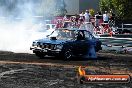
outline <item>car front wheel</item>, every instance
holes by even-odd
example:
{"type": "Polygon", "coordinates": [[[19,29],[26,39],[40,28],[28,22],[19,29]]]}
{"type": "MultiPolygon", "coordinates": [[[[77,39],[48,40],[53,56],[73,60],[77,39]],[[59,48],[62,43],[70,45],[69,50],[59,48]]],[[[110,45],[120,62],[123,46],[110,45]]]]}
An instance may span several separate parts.
{"type": "Polygon", "coordinates": [[[65,60],[69,60],[73,57],[73,53],[72,53],[71,49],[66,49],[64,53],[64,57],[63,55],[64,59],[65,60]]]}
{"type": "Polygon", "coordinates": [[[36,52],[35,55],[41,59],[44,58],[45,55],[44,54],[40,52],[36,52]]]}

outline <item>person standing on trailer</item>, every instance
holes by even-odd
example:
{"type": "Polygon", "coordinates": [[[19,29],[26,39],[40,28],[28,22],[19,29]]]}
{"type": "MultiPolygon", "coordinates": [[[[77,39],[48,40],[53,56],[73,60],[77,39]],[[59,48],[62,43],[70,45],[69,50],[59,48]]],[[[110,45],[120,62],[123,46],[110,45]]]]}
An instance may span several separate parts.
{"type": "Polygon", "coordinates": [[[109,19],[109,16],[106,10],[105,13],[103,15],[103,21],[104,23],[108,23],[109,19]]]}
{"type": "Polygon", "coordinates": [[[90,20],[90,15],[88,10],[86,10],[84,15],[85,19],[85,22],[89,22],[90,20]]]}
{"type": "Polygon", "coordinates": [[[99,13],[98,11],[95,15],[95,27],[98,28],[99,26],[99,20],[100,18],[99,13]]]}
{"type": "Polygon", "coordinates": [[[85,18],[84,16],[84,12],[80,12],[82,13],[78,15],[80,16],[79,19],[82,23],[83,22],[85,18]]]}

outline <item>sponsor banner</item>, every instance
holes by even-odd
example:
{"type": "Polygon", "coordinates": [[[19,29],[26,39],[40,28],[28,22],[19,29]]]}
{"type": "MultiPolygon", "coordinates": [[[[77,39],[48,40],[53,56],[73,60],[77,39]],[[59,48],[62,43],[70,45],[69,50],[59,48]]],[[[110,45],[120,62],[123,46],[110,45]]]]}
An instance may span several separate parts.
{"type": "Polygon", "coordinates": [[[116,75],[84,75],[84,80],[83,81],[91,83],[97,83],[104,82],[107,83],[105,82],[112,83],[129,83],[131,79],[130,76],[131,75],[118,75],[114,74],[116,75]]]}

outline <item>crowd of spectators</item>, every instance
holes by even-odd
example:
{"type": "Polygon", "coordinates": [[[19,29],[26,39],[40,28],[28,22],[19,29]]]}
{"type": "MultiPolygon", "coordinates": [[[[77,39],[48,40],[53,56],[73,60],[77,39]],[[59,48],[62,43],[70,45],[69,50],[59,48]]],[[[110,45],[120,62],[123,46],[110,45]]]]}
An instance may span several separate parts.
{"type": "Polygon", "coordinates": [[[99,26],[103,26],[104,30],[102,31],[106,31],[107,28],[109,32],[111,31],[110,27],[114,26],[115,15],[111,9],[109,12],[105,11],[103,12],[105,13],[97,12],[96,13],[93,17],[90,13],[89,10],[86,10],[84,13],[83,10],[80,14],[76,14],[73,16],[68,17],[66,14],[63,18],[63,20],[58,20],[57,22],[57,26],[55,27],[60,28],[74,27],[75,29],[75,27],[79,28],[82,24],[87,23],[92,23],[93,26],[98,30],[100,30],[99,26]]]}

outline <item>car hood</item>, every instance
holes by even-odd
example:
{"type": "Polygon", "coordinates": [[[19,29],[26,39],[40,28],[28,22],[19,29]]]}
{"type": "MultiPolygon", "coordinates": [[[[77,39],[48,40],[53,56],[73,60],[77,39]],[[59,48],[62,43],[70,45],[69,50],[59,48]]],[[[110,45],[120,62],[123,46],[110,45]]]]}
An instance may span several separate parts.
{"type": "Polygon", "coordinates": [[[70,40],[53,40],[46,38],[48,39],[41,39],[34,41],[37,42],[43,43],[47,43],[50,44],[48,43],[53,44],[60,44],[68,42],[70,40]]]}

